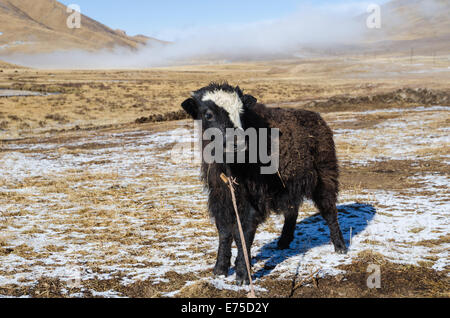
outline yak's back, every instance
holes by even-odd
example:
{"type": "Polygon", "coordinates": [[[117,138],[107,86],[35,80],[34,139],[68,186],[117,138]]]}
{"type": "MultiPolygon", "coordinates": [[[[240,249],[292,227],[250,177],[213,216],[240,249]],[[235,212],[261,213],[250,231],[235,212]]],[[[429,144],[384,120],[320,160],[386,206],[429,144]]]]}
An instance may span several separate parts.
{"type": "Polygon", "coordinates": [[[337,169],[337,161],[333,134],[331,130],[319,113],[305,110],[286,109],[278,108],[269,108],[261,104],[257,104],[253,109],[260,117],[264,119],[271,128],[278,128],[280,131],[280,171],[286,179],[313,174],[319,169],[323,167],[327,169],[337,169]]]}

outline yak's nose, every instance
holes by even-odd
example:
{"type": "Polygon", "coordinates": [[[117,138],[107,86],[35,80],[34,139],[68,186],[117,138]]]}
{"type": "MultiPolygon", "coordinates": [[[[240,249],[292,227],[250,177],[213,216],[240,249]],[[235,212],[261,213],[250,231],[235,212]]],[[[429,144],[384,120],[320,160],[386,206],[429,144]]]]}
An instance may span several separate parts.
{"type": "Polygon", "coordinates": [[[225,152],[229,153],[230,152],[242,152],[247,150],[247,144],[245,140],[245,138],[240,138],[237,136],[232,137],[234,138],[230,138],[225,141],[225,152]]]}

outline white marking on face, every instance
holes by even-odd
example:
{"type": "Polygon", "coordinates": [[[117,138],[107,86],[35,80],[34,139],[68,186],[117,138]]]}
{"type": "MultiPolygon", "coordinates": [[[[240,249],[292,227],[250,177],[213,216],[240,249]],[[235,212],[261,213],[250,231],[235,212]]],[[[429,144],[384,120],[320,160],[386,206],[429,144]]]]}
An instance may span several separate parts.
{"type": "Polygon", "coordinates": [[[229,92],[221,90],[216,90],[214,91],[205,93],[202,99],[203,102],[208,101],[213,101],[217,106],[222,108],[228,112],[230,119],[236,128],[242,128],[240,117],[244,110],[244,106],[239,96],[236,92],[229,92]]]}

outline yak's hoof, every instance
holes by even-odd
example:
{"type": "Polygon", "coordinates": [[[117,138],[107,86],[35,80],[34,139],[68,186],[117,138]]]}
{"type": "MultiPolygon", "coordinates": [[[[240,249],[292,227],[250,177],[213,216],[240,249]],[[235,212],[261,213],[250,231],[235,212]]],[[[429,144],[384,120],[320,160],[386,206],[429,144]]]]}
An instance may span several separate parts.
{"type": "Polygon", "coordinates": [[[229,273],[229,268],[220,268],[216,267],[215,269],[214,267],[213,273],[215,277],[228,277],[229,273]]]}
{"type": "Polygon", "coordinates": [[[335,247],[335,252],[338,254],[340,254],[344,255],[348,253],[348,251],[347,247],[343,246],[345,247],[335,247]]]}
{"type": "Polygon", "coordinates": [[[250,280],[246,277],[247,278],[237,277],[236,280],[236,285],[241,286],[246,285],[250,285],[250,280]]]}
{"type": "Polygon", "coordinates": [[[278,241],[278,245],[277,245],[279,250],[285,250],[290,248],[290,244],[292,243],[292,240],[289,240],[281,239],[278,241]]]}

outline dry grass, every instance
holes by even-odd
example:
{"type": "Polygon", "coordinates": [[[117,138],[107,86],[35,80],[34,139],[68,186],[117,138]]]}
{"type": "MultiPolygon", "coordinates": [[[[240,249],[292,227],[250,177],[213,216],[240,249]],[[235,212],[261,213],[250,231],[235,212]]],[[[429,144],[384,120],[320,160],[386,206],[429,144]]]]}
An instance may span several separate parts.
{"type": "MultiPolygon", "coordinates": [[[[191,66],[139,71],[45,71],[26,69],[6,69],[0,75],[0,87],[47,92],[58,92],[63,94],[37,97],[14,97],[0,100],[0,138],[14,138],[65,129],[74,129],[116,125],[133,122],[138,118],[179,111],[181,102],[188,96],[189,92],[205,85],[211,81],[227,81],[240,86],[264,103],[289,107],[298,107],[308,102],[340,95],[363,96],[390,91],[403,87],[427,87],[437,89],[447,88],[450,80],[450,72],[441,72],[438,77],[432,73],[427,73],[404,76],[403,74],[415,66],[408,66],[406,60],[389,58],[369,59],[354,58],[345,60],[335,59],[318,59],[225,65],[191,66]],[[384,67],[390,73],[380,73],[384,67]]],[[[449,66],[448,60],[435,65],[425,58],[418,58],[418,62],[423,64],[420,69],[444,68],[449,66]]],[[[374,118],[371,123],[378,119],[374,118]]]]}
{"type": "MultiPolygon", "coordinates": [[[[449,81],[445,74],[440,78],[424,76],[399,80],[390,76],[362,80],[356,70],[362,61],[355,61],[349,73],[336,60],[328,60],[327,68],[319,61],[264,63],[212,66],[195,66],[143,71],[68,72],[60,71],[50,72],[27,70],[0,73],[0,85],[18,88],[61,91],[65,94],[55,96],[0,99],[0,125],[2,139],[0,157],[7,160],[0,183],[0,257],[8,260],[0,270],[0,274],[8,283],[0,286],[0,295],[47,297],[96,297],[113,296],[136,297],[223,297],[244,296],[246,291],[218,287],[209,278],[214,265],[217,240],[215,230],[209,219],[196,165],[171,162],[170,151],[176,141],[192,131],[187,121],[135,125],[135,118],[176,111],[188,92],[212,80],[228,80],[241,86],[264,102],[281,104],[286,107],[299,107],[306,102],[343,94],[362,95],[395,90],[401,86],[445,88],[449,81]],[[68,284],[66,276],[79,272],[83,279],[78,287],[68,284]],[[181,135],[170,138],[177,129],[181,135]]],[[[336,140],[342,168],[342,199],[348,202],[362,202],[374,205],[379,216],[389,218],[400,208],[405,215],[421,214],[423,207],[410,205],[405,208],[379,202],[379,191],[389,191],[402,198],[414,195],[433,198],[435,204],[444,204],[449,190],[439,185],[430,188],[423,180],[411,176],[448,176],[448,146],[441,139],[449,122],[445,110],[415,111],[416,105],[375,105],[356,104],[354,110],[325,111],[324,116],[336,132],[336,140]],[[408,148],[400,155],[385,146],[390,143],[408,148]],[[402,108],[401,112],[388,112],[395,107],[402,108]],[[407,129],[399,129],[394,126],[407,124],[407,129]]],[[[368,252],[351,256],[353,263],[341,266],[346,275],[319,278],[318,285],[305,285],[293,290],[293,283],[301,278],[290,272],[267,275],[258,279],[259,295],[270,297],[405,297],[428,296],[449,297],[446,273],[438,273],[431,267],[438,263],[449,238],[441,227],[433,231],[434,238],[411,243],[378,240],[376,235],[366,235],[358,245],[375,250],[390,244],[402,254],[402,247],[425,248],[427,253],[416,266],[399,264],[386,256],[368,252]],[[368,290],[364,283],[367,264],[373,262],[382,265],[385,285],[381,291],[368,290]]],[[[280,221],[272,217],[260,230],[266,236],[277,236],[280,230],[280,221]]],[[[315,208],[308,202],[302,207],[301,220],[314,223],[315,208]]],[[[321,256],[315,256],[304,271],[308,273],[320,269],[321,256]]],[[[428,228],[413,224],[406,232],[411,235],[427,234],[428,228]]],[[[263,270],[271,270],[278,266],[254,259],[263,270]]],[[[381,61],[368,61],[369,65],[378,65],[381,61]]],[[[258,248],[270,242],[257,242],[258,248]]],[[[318,232],[327,234],[321,226],[318,232]]]]}

